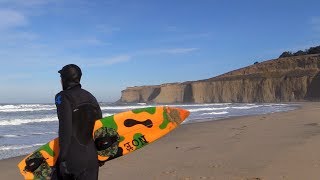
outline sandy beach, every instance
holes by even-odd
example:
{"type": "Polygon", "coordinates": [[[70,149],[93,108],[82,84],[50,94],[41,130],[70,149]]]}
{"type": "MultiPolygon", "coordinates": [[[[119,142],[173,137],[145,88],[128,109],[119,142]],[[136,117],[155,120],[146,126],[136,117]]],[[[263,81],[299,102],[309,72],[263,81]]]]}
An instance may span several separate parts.
{"type": "MultiPolygon", "coordinates": [[[[136,179],[142,180],[159,179],[179,179],[183,180],[200,179],[237,180],[302,180],[306,179],[311,180],[315,180],[320,179],[320,105],[319,101],[310,103],[301,103],[301,108],[294,111],[255,116],[231,118],[226,120],[214,121],[190,124],[183,125],[165,137],[150,145],[126,156],[111,161],[105,164],[100,170],[99,179],[117,180],[136,179]]],[[[16,165],[23,157],[17,157],[0,161],[0,179],[22,179],[16,165]]]]}

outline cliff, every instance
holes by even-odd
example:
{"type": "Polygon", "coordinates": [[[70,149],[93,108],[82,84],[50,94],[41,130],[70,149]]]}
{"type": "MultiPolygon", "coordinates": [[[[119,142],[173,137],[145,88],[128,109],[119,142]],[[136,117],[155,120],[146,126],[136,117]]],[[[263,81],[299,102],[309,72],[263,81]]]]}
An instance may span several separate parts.
{"type": "Polygon", "coordinates": [[[320,54],[308,55],[282,58],[266,61],[260,63],[236,70],[227,73],[213,78],[203,80],[178,83],[165,84],[154,86],[130,87],[122,91],[121,102],[139,102],[162,103],[204,103],[235,102],[243,103],[252,102],[283,102],[307,100],[320,100],[320,54]]]}

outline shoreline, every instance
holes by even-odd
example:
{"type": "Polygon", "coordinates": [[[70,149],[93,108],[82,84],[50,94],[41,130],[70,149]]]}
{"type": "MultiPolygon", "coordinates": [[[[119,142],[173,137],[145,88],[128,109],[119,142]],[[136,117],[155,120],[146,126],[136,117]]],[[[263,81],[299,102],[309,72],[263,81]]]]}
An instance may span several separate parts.
{"type": "MultiPolygon", "coordinates": [[[[148,146],[126,156],[118,158],[107,163],[100,168],[99,179],[212,179],[251,180],[259,178],[264,179],[316,179],[320,177],[318,170],[320,166],[320,155],[318,155],[316,149],[320,149],[320,102],[296,102],[301,106],[292,111],[279,112],[259,115],[232,117],[224,119],[202,122],[184,124],[169,134],[148,146]]],[[[0,179],[23,179],[18,171],[17,164],[25,155],[11,158],[0,160],[1,173],[0,174],[0,179]]]]}
{"type": "MultiPolygon", "coordinates": [[[[227,117],[224,118],[224,117],[216,119],[209,118],[207,119],[198,119],[204,121],[188,122],[185,124],[181,124],[181,126],[179,128],[186,125],[189,125],[201,123],[208,123],[212,122],[225,121],[236,120],[238,119],[251,117],[258,116],[266,115],[270,114],[287,113],[285,112],[295,111],[299,109],[303,108],[303,103],[314,103],[312,102],[290,102],[286,103],[282,103],[285,104],[297,105],[296,108],[296,109],[284,111],[278,112],[270,112],[263,114],[244,115],[243,115],[227,117]]],[[[7,160],[19,158],[23,159],[24,157],[28,155],[28,154],[24,155],[21,155],[13,157],[6,158],[4,159],[0,159],[0,162],[4,160],[7,160]]],[[[267,103],[260,103],[261,104],[269,104],[267,103]]],[[[258,103],[256,103],[256,104],[260,104],[258,103]]],[[[277,102],[276,104],[278,104],[277,102]]]]}

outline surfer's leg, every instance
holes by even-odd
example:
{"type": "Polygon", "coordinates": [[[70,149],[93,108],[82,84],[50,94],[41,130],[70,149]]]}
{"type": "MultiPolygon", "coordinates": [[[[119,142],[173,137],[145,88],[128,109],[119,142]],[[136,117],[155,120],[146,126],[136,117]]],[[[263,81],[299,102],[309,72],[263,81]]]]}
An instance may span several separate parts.
{"type": "Polygon", "coordinates": [[[62,175],[62,176],[57,174],[53,174],[53,177],[52,175],[51,180],[74,180],[74,177],[69,175],[62,175]]]}
{"type": "Polygon", "coordinates": [[[57,180],[62,179],[61,176],[60,178],[56,170],[54,170],[51,176],[51,180],[57,180]]]}
{"type": "Polygon", "coordinates": [[[98,168],[93,168],[87,169],[82,173],[78,176],[77,176],[76,180],[98,180],[98,176],[99,168],[97,167],[98,168]]]}
{"type": "Polygon", "coordinates": [[[61,180],[74,180],[75,179],[73,175],[70,175],[64,174],[63,173],[62,178],[61,180]]]}

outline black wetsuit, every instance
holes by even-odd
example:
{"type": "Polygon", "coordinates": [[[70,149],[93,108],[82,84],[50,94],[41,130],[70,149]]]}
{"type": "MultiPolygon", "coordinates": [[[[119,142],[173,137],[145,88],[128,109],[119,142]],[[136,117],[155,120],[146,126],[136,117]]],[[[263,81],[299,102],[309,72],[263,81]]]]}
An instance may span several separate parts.
{"type": "Polygon", "coordinates": [[[55,100],[59,122],[59,139],[60,151],[56,166],[57,173],[51,179],[75,179],[80,180],[84,179],[89,180],[93,180],[98,179],[98,170],[99,168],[97,156],[97,151],[92,136],[93,129],[95,120],[103,118],[100,107],[94,96],[86,90],[82,89],[80,83],[69,83],[68,85],[64,85],[64,90],[56,95],[55,100]]]}

